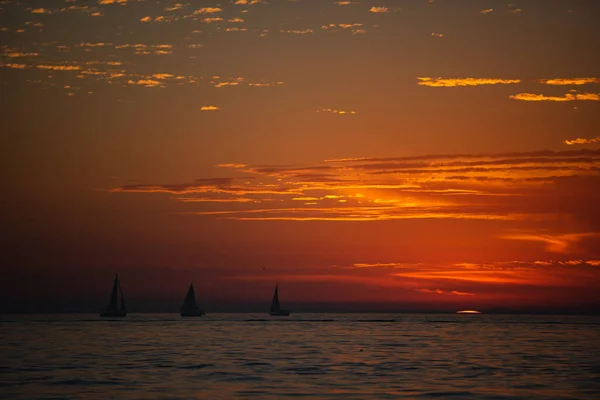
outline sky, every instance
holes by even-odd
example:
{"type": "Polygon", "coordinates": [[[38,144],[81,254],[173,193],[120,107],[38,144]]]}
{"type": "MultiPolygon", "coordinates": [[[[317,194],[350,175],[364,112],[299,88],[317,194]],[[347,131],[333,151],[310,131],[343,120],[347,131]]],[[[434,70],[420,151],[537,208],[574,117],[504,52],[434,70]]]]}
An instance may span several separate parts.
{"type": "Polygon", "coordinates": [[[600,312],[600,61],[600,3],[592,0],[349,0],[244,0],[214,1],[99,0],[33,1],[1,0],[0,5],[0,169],[3,185],[0,212],[1,311],[95,311],[106,305],[115,272],[119,274],[131,311],[176,311],[191,281],[206,311],[267,311],[276,282],[283,307],[298,311],[445,311],[472,309],[488,312],[600,312]]]}

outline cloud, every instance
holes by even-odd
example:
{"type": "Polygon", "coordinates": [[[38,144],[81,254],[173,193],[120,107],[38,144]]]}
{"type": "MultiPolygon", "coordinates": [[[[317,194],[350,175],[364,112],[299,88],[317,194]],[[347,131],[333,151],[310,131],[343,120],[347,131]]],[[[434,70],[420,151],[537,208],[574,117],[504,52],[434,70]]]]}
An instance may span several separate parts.
{"type": "Polygon", "coordinates": [[[236,0],[234,4],[237,5],[246,5],[263,4],[267,4],[266,1],[262,0],[236,0]]]}
{"type": "Polygon", "coordinates": [[[195,15],[208,14],[218,13],[223,11],[224,10],[218,7],[205,7],[196,10],[192,13],[195,15]]]}
{"type": "Polygon", "coordinates": [[[39,53],[30,53],[12,52],[2,54],[6,57],[12,58],[31,57],[35,57],[39,56],[39,53]]]}
{"type": "Polygon", "coordinates": [[[98,0],[98,4],[105,5],[114,4],[118,4],[125,5],[127,2],[127,0],[98,0]]]}
{"type": "Polygon", "coordinates": [[[494,9],[490,9],[492,8],[488,9],[485,9],[480,11],[480,14],[485,15],[494,11],[494,9]]]}
{"type": "Polygon", "coordinates": [[[586,77],[588,78],[582,77],[584,78],[564,78],[546,79],[542,79],[538,80],[538,82],[549,85],[581,85],[593,83],[600,83],[600,79],[593,77],[586,77]]]}
{"type": "Polygon", "coordinates": [[[372,6],[369,11],[373,13],[386,13],[390,11],[389,8],[380,6],[372,6]]]}
{"type": "Polygon", "coordinates": [[[323,112],[330,113],[338,115],[355,115],[357,114],[356,111],[350,110],[342,110],[327,108],[323,108],[325,109],[319,109],[315,111],[319,112],[323,112]]]}
{"type": "Polygon", "coordinates": [[[313,33],[313,31],[312,29],[298,30],[282,30],[284,29],[280,30],[281,33],[300,34],[306,34],[313,33]]]}
{"type": "Polygon", "coordinates": [[[593,189],[600,185],[600,150],[583,149],[575,151],[549,151],[484,154],[446,154],[405,157],[341,159],[306,165],[268,165],[222,164],[222,167],[249,174],[247,178],[235,178],[217,185],[199,185],[198,181],[186,184],[178,184],[131,186],[116,188],[115,192],[176,193],[219,193],[223,198],[252,197],[259,201],[278,200],[269,207],[255,208],[250,202],[245,209],[204,210],[190,214],[237,220],[292,221],[377,221],[408,219],[455,219],[520,221],[533,220],[539,221],[554,220],[556,213],[590,221],[600,220],[600,215],[596,211],[597,194],[593,189]],[[298,205],[298,201],[306,201],[314,204],[298,205]]]}
{"type": "Polygon", "coordinates": [[[223,21],[223,18],[217,17],[209,17],[202,19],[201,22],[205,23],[209,23],[223,21]]]}
{"type": "Polygon", "coordinates": [[[433,294],[446,295],[450,295],[469,296],[474,296],[475,294],[467,292],[453,291],[446,291],[438,289],[413,289],[416,291],[423,293],[433,294]]]}
{"type": "Polygon", "coordinates": [[[150,79],[141,79],[136,81],[132,80],[128,80],[128,84],[135,85],[141,85],[145,87],[154,87],[161,86],[162,82],[150,79]]]}
{"type": "Polygon", "coordinates": [[[80,70],[81,68],[80,66],[74,65],[36,65],[36,68],[41,69],[51,70],[58,71],[71,71],[80,70]]]}
{"type": "Polygon", "coordinates": [[[445,34],[439,33],[432,32],[431,35],[432,36],[441,38],[445,36],[443,35],[445,34]]]}
{"type": "Polygon", "coordinates": [[[509,98],[517,100],[528,101],[548,101],[555,102],[578,101],[600,101],[600,95],[593,93],[568,93],[563,96],[547,96],[542,94],[524,93],[520,93],[513,95],[509,96],[509,98]]]}
{"type": "Polygon", "coordinates": [[[17,69],[24,69],[29,67],[31,66],[24,64],[12,63],[8,63],[4,64],[0,64],[0,66],[8,68],[17,69]]]}
{"type": "Polygon", "coordinates": [[[418,77],[418,85],[434,87],[448,87],[471,86],[487,85],[506,84],[516,84],[522,82],[517,79],[482,78],[444,78],[422,77],[418,77]]]}
{"type": "Polygon", "coordinates": [[[545,248],[548,252],[570,254],[578,242],[585,238],[593,237],[598,235],[598,233],[590,233],[581,233],[557,235],[530,233],[519,233],[500,236],[504,239],[528,241],[540,242],[545,244],[545,248]]]}
{"type": "Polygon", "coordinates": [[[151,22],[152,20],[153,19],[149,16],[146,16],[142,18],[139,20],[142,22],[151,22]]]}
{"type": "Polygon", "coordinates": [[[36,14],[52,14],[52,11],[44,8],[36,8],[38,9],[33,9],[32,8],[31,13],[36,14]]]}
{"type": "Polygon", "coordinates": [[[569,145],[583,144],[587,144],[600,143],[600,135],[599,137],[591,138],[578,138],[570,140],[564,140],[563,143],[569,145]]]}
{"type": "Polygon", "coordinates": [[[247,164],[235,163],[224,163],[222,164],[217,164],[216,167],[223,168],[232,168],[237,169],[247,167],[247,164]]]}
{"type": "Polygon", "coordinates": [[[216,111],[220,110],[220,107],[212,105],[208,105],[206,106],[202,106],[200,110],[203,111],[216,111]]]}

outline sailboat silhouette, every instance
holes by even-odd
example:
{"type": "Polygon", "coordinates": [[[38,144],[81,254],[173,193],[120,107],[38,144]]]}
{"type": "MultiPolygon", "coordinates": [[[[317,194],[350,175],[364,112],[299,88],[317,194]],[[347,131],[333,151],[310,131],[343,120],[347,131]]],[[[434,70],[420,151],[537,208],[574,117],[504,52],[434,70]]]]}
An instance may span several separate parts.
{"type": "Polygon", "coordinates": [[[193,287],[193,283],[191,283],[183,303],[180,309],[180,315],[183,317],[202,316],[206,314],[198,307],[196,302],[194,289],[193,287]]]}
{"type": "Polygon", "coordinates": [[[290,311],[281,309],[278,294],[278,285],[277,283],[274,293],[269,313],[269,315],[274,316],[288,316],[290,315],[290,311]]]}
{"type": "Polygon", "coordinates": [[[122,289],[118,278],[118,274],[116,274],[109,302],[107,308],[101,311],[100,314],[101,317],[125,317],[127,313],[122,289]],[[120,294],[121,302],[119,308],[119,292],[120,294]]]}

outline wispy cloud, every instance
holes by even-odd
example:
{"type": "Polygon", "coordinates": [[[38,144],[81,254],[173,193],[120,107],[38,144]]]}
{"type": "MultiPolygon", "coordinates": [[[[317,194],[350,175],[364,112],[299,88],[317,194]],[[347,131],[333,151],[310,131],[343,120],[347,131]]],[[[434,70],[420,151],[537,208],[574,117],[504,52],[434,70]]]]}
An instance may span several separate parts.
{"type": "Polygon", "coordinates": [[[52,11],[48,9],[42,8],[35,8],[37,9],[32,9],[31,12],[33,14],[52,14],[52,11]]]}
{"type": "Polygon", "coordinates": [[[449,87],[472,86],[486,85],[507,84],[516,84],[522,82],[518,79],[483,78],[444,78],[422,77],[418,78],[418,84],[423,86],[438,87],[449,87]]]}
{"type": "Polygon", "coordinates": [[[381,6],[372,6],[369,11],[373,13],[386,13],[390,11],[389,8],[381,6]]]}
{"type": "Polygon", "coordinates": [[[494,9],[490,9],[492,8],[488,9],[485,9],[480,11],[480,14],[485,15],[494,11],[494,9]]]}
{"type": "Polygon", "coordinates": [[[195,15],[208,14],[218,13],[223,11],[224,10],[218,7],[205,7],[196,10],[192,13],[195,15]]]}
{"type": "Polygon", "coordinates": [[[549,85],[581,85],[595,83],[600,83],[600,78],[592,77],[584,77],[580,78],[562,78],[546,79],[542,79],[538,80],[538,82],[549,85]]]}
{"type": "Polygon", "coordinates": [[[281,33],[298,34],[308,34],[313,33],[313,31],[312,29],[308,29],[300,30],[293,29],[283,30],[284,29],[280,30],[281,33]]]}
{"type": "Polygon", "coordinates": [[[591,233],[586,233],[556,235],[532,233],[520,233],[504,235],[500,238],[506,239],[539,242],[545,244],[545,248],[548,252],[569,254],[577,244],[579,242],[585,238],[593,237],[598,235],[598,233],[591,233]]]}
{"type": "Polygon", "coordinates": [[[220,107],[212,105],[205,105],[207,106],[202,106],[200,110],[203,111],[216,111],[220,110],[220,107]]]}
{"type": "Polygon", "coordinates": [[[557,191],[569,192],[569,203],[561,202],[561,212],[569,214],[588,212],[595,201],[589,190],[600,183],[600,150],[552,151],[492,154],[467,154],[380,158],[362,158],[335,160],[303,166],[224,164],[220,166],[248,175],[223,181],[201,180],[186,184],[138,185],[115,188],[116,192],[174,193],[178,194],[205,193],[219,194],[225,197],[249,197],[259,201],[278,199],[271,208],[253,208],[222,210],[205,210],[192,214],[239,220],[336,221],[373,221],[407,219],[454,219],[509,220],[546,219],[556,214],[555,198],[557,191]],[[298,201],[309,202],[299,208],[298,201]]]}
{"type": "Polygon", "coordinates": [[[316,110],[317,112],[321,112],[334,114],[339,115],[355,115],[357,114],[356,111],[350,110],[343,110],[328,108],[325,108],[316,110]]]}
{"type": "Polygon", "coordinates": [[[542,94],[526,93],[519,93],[514,95],[508,96],[512,99],[526,101],[545,101],[556,102],[579,101],[600,101],[600,95],[593,93],[568,93],[563,96],[547,96],[542,94]]]}
{"type": "Polygon", "coordinates": [[[563,143],[568,145],[587,144],[600,143],[600,135],[599,137],[589,138],[578,138],[570,140],[564,140],[563,143]]]}

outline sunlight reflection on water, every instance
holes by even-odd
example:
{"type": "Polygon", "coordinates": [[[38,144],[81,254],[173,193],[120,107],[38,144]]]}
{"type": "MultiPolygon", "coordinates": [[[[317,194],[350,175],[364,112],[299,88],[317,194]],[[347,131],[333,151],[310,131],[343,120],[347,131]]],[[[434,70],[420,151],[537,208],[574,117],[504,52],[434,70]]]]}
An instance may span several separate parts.
{"type": "Polygon", "coordinates": [[[170,314],[134,314],[122,320],[102,320],[93,315],[4,316],[0,323],[1,335],[0,397],[13,399],[36,398],[113,398],[124,399],[157,398],[226,398],[239,397],[272,398],[303,397],[311,398],[530,399],[591,399],[600,392],[599,317],[401,314],[297,314],[285,319],[272,319],[256,314],[215,314],[197,319],[184,319],[170,314]]]}

